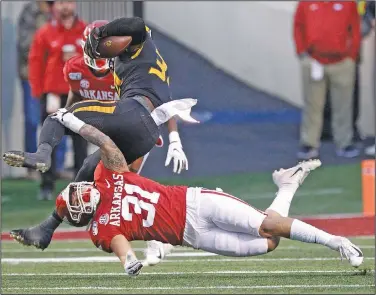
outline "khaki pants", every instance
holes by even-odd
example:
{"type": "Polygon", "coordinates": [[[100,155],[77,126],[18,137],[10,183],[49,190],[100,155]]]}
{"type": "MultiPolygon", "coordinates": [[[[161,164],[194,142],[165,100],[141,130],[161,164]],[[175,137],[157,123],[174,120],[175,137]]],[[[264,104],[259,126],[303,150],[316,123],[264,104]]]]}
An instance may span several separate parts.
{"type": "Polygon", "coordinates": [[[303,81],[304,103],[300,137],[301,144],[311,146],[317,149],[320,145],[320,140],[323,124],[323,113],[326,97],[327,87],[330,87],[332,116],[332,127],[334,140],[338,148],[344,148],[352,143],[353,133],[352,121],[353,105],[353,96],[355,72],[355,63],[352,59],[348,58],[334,64],[324,65],[324,76],[322,80],[314,81],[311,77],[311,57],[304,57],[301,62],[303,81]]]}

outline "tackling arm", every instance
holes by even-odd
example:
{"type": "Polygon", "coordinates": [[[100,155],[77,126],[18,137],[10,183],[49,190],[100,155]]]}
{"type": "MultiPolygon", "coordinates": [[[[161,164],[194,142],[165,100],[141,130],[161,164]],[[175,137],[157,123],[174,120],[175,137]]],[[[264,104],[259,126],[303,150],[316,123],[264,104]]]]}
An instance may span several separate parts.
{"type": "Polygon", "coordinates": [[[131,245],[127,239],[122,235],[117,235],[113,238],[112,238],[110,246],[112,251],[115,253],[120,260],[124,268],[126,273],[131,276],[137,276],[140,272],[143,266],[141,262],[137,260],[137,259],[134,252],[131,247],[131,245]]]}
{"type": "Polygon", "coordinates": [[[50,117],[58,121],[66,127],[74,132],[79,134],[88,141],[93,144],[99,147],[101,152],[101,159],[104,165],[107,169],[121,173],[129,171],[126,160],[121,152],[111,138],[93,126],[85,123],[81,120],[65,109],[60,109],[50,117]]]}

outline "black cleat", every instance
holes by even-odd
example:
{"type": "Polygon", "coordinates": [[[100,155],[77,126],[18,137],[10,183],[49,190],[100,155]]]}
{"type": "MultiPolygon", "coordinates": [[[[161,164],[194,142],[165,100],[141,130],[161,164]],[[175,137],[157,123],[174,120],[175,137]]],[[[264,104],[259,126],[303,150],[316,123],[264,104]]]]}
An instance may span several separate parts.
{"type": "Polygon", "coordinates": [[[3,154],[3,159],[9,166],[16,167],[22,167],[34,169],[43,173],[49,170],[51,164],[51,160],[49,156],[45,156],[39,153],[30,153],[19,151],[9,151],[3,154]]]}
{"type": "Polygon", "coordinates": [[[44,250],[48,247],[51,241],[53,235],[53,231],[43,228],[39,226],[36,226],[31,228],[25,229],[21,229],[13,230],[10,232],[10,236],[16,241],[23,245],[28,246],[34,246],[38,249],[44,250]]]}

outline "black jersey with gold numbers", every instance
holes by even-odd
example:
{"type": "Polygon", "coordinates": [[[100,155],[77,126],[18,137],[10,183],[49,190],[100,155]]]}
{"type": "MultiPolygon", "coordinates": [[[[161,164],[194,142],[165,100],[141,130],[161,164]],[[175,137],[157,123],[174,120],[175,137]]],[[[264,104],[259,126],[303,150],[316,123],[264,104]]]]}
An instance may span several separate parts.
{"type": "Polygon", "coordinates": [[[115,58],[114,65],[114,83],[119,95],[120,99],[124,99],[128,97],[139,95],[145,96],[149,98],[155,107],[171,100],[171,94],[169,85],[170,81],[168,73],[168,67],[151,37],[151,33],[150,29],[146,27],[147,35],[146,39],[142,46],[134,53],[126,52],[115,58]]]}

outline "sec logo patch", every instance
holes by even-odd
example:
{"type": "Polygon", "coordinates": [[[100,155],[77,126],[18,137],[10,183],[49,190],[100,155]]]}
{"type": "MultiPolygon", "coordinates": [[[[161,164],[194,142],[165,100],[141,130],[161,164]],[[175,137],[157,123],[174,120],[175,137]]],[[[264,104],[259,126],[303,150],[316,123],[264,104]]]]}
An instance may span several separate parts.
{"type": "Polygon", "coordinates": [[[73,72],[69,73],[69,79],[74,80],[81,80],[82,78],[82,73],[78,72],[73,72]]]}
{"type": "Polygon", "coordinates": [[[81,88],[88,89],[90,86],[90,84],[88,80],[84,79],[80,81],[80,86],[81,88]]]}
{"type": "Polygon", "coordinates": [[[106,212],[106,214],[101,215],[99,219],[99,223],[104,225],[108,225],[107,224],[109,221],[109,216],[106,212]]]}

